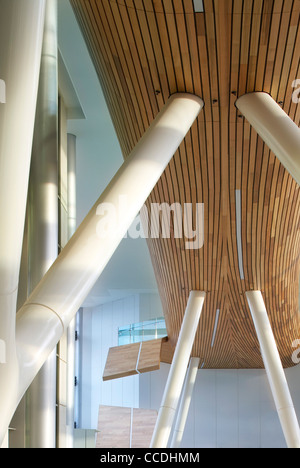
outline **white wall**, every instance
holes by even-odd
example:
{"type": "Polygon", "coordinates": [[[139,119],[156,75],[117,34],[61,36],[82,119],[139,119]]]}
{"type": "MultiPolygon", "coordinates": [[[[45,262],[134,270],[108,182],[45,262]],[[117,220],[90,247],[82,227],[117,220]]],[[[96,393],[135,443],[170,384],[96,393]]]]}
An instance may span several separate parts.
{"type": "MultiPolygon", "coordinates": [[[[264,370],[204,370],[199,370],[182,445],[183,448],[282,448],[286,446],[266,375],[264,370]]],[[[158,295],[150,294],[133,294],[125,298],[96,307],[83,309],[82,314],[82,363],[80,387],[82,407],[81,416],[81,427],[88,429],[96,429],[99,405],[138,407],[146,409],[159,409],[170,366],[162,363],[160,371],[106,382],[101,381],[109,347],[118,346],[118,327],[163,316],[158,295]]],[[[300,421],[300,366],[286,370],[287,377],[297,414],[300,421]]]]}
{"type": "Polygon", "coordinates": [[[139,377],[135,376],[104,382],[102,378],[108,352],[110,347],[118,346],[118,328],[143,321],[164,316],[158,294],[150,292],[148,293],[132,294],[127,297],[94,307],[83,308],[81,314],[81,332],[80,336],[81,344],[81,360],[79,381],[80,405],[79,427],[86,429],[96,429],[98,416],[99,405],[131,407],[139,408],[139,377]]]}
{"type": "Polygon", "coordinates": [[[96,429],[97,425],[99,405],[106,405],[130,407],[138,407],[139,399],[139,383],[138,376],[129,377],[111,381],[103,382],[102,377],[109,348],[111,347],[118,346],[118,327],[125,326],[139,321],[139,295],[133,295],[122,299],[104,304],[98,307],[83,309],[82,316],[83,321],[82,330],[82,365],[81,378],[79,382],[81,389],[82,412],[81,415],[81,427],[87,429],[96,429]]]}
{"type": "Polygon", "coordinates": [[[140,307],[139,314],[139,321],[141,322],[159,318],[165,316],[162,309],[161,300],[158,293],[154,293],[143,293],[139,294],[140,307]]]}
{"type": "MultiPolygon", "coordinates": [[[[265,371],[261,370],[204,370],[198,370],[198,374],[182,444],[182,448],[285,448],[286,446],[269,386],[265,371]]],[[[144,408],[159,409],[170,366],[162,363],[161,370],[140,376],[140,405],[144,408]]],[[[297,414],[300,421],[300,366],[286,370],[287,378],[297,414]]]]}

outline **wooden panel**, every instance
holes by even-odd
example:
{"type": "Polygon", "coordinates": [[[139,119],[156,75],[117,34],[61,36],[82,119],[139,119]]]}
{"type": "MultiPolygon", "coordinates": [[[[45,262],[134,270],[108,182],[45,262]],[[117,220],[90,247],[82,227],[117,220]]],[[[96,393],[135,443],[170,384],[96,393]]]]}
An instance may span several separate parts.
{"type": "Polygon", "coordinates": [[[146,448],[150,447],[150,445],[157,418],[157,411],[153,410],[133,409],[132,431],[132,437],[131,448],[146,448]]]}
{"type": "Polygon", "coordinates": [[[149,372],[160,369],[161,355],[162,340],[158,339],[159,340],[144,341],[146,342],[141,343],[141,350],[138,363],[137,364],[137,368],[139,373],[144,373],[149,372]]]}
{"type": "Polygon", "coordinates": [[[139,373],[145,373],[160,369],[161,356],[162,350],[162,342],[166,342],[166,339],[159,339],[110,348],[108,354],[103,376],[103,381],[111,380],[138,374],[139,373]]]}
{"type": "Polygon", "coordinates": [[[133,344],[115,347],[110,348],[108,354],[106,363],[103,375],[103,381],[111,380],[120,378],[128,376],[137,375],[137,371],[136,369],[139,353],[140,347],[140,343],[133,344]]]}
{"type": "Polygon", "coordinates": [[[106,406],[100,406],[99,410],[98,425],[97,429],[98,431],[96,443],[96,448],[149,448],[157,417],[157,411],[141,409],[106,406]]]}
{"type": "Polygon", "coordinates": [[[146,202],[147,208],[151,210],[151,203],[203,203],[205,208],[204,219],[205,246],[200,250],[185,250],[185,239],[147,239],[162,301],[169,340],[168,346],[170,351],[176,345],[190,290],[204,290],[207,294],[192,354],[200,357],[206,368],[261,368],[263,364],[250,312],[244,291],[258,289],[263,293],[283,365],[292,366],[293,341],[300,338],[300,319],[298,311],[298,298],[300,263],[299,187],[235,107],[236,98],[247,92],[264,91],[271,94],[298,126],[300,122],[300,106],[292,101],[292,82],[300,76],[300,55],[299,0],[204,0],[204,13],[194,13],[193,0],[121,0],[70,0],[76,15],[95,65],[125,159],[171,94],[178,92],[196,93],[204,99],[205,107],[178,150],[146,202]],[[244,277],[240,276],[236,229],[236,189],[241,191],[241,230],[244,277]],[[211,346],[216,309],[221,311],[214,347],[211,346]]]}
{"type": "Polygon", "coordinates": [[[96,442],[96,448],[126,448],[130,447],[131,416],[131,408],[100,406],[99,410],[98,425],[97,429],[98,431],[96,442]]]}

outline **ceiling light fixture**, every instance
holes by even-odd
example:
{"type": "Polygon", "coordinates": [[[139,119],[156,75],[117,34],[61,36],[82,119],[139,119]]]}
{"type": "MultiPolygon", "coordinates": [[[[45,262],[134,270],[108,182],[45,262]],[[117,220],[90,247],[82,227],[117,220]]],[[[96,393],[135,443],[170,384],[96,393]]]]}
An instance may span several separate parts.
{"type": "Polygon", "coordinates": [[[215,339],[217,331],[218,323],[219,319],[220,311],[221,310],[217,309],[216,314],[214,328],[212,340],[211,345],[212,348],[214,345],[215,339]]]}

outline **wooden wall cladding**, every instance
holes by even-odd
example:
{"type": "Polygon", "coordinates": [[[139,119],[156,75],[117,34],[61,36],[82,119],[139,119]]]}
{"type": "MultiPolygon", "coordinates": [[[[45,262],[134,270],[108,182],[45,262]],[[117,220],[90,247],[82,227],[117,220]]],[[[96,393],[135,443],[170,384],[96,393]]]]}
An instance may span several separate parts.
{"type": "Polygon", "coordinates": [[[108,354],[103,376],[103,381],[111,380],[158,370],[160,369],[160,365],[162,352],[162,343],[167,341],[165,338],[161,339],[153,340],[110,348],[108,354]]]}
{"type": "Polygon", "coordinates": [[[258,343],[244,291],[259,289],[263,294],[284,367],[292,366],[293,341],[300,338],[300,322],[298,302],[299,278],[299,187],[234,106],[237,98],[247,92],[262,91],[269,93],[299,126],[300,106],[292,100],[292,82],[300,76],[300,39],[299,22],[300,0],[204,0],[204,13],[194,13],[193,0],[71,0],[101,83],[125,159],[171,94],[178,92],[194,93],[204,98],[205,107],[146,202],[149,209],[151,203],[205,203],[205,246],[199,250],[185,250],[185,239],[149,239],[148,243],[164,309],[169,340],[174,346],[178,337],[190,290],[205,290],[207,295],[192,355],[202,358],[206,368],[261,368],[262,364],[258,343]],[[240,274],[237,241],[236,190],[241,198],[241,241],[244,272],[240,274]],[[220,310],[217,332],[212,346],[216,310],[220,310]]]}
{"type": "Polygon", "coordinates": [[[157,411],[141,409],[106,406],[100,406],[99,411],[97,432],[96,448],[100,449],[107,448],[129,448],[133,449],[138,448],[149,448],[153,432],[157,418],[157,411]]]}

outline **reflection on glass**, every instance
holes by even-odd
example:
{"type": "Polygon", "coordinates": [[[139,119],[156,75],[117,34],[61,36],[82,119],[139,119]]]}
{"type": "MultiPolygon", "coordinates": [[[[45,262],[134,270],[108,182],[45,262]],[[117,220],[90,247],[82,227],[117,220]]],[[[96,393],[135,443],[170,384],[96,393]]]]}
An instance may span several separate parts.
{"type": "Polygon", "coordinates": [[[119,346],[134,343],[153,340],[162,338],[167,336],[167,332],[164,318],[159,318],[135,324],[131,324],[125,327],[120,327],[118,331],[118,342],[119,346]]]}

